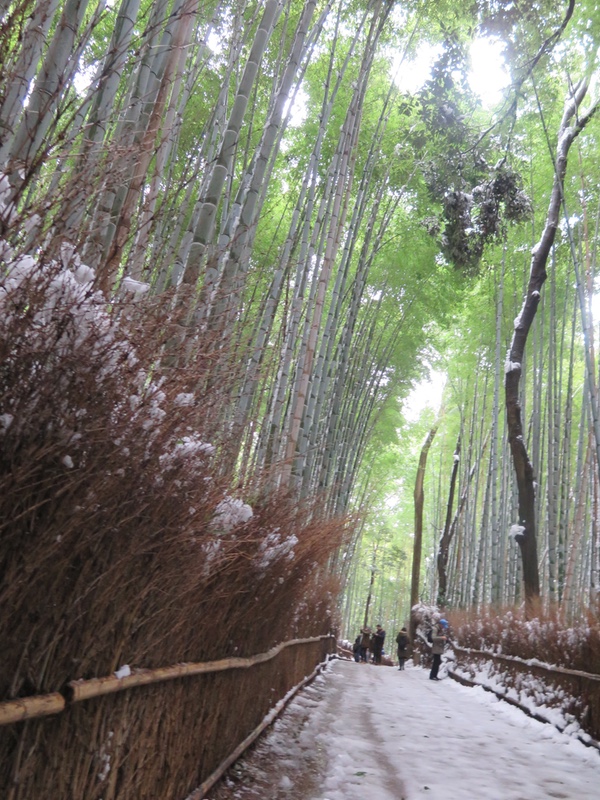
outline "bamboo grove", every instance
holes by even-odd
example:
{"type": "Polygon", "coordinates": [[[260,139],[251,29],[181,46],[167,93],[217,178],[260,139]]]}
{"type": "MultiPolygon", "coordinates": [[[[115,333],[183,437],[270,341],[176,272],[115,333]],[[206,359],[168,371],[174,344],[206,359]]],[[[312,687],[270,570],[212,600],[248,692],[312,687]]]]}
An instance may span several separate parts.
{"type": "MultiPolygon", "coordinates": [[[[242,494],[284,490],[299,501],[317,502],[328,519],[384,504],[388,477],[404,468],[403,491],[408,492],[419,456],[401,416],[401,403],[433,357],[449,375],[425,480],[426,545],[440,554],[429,563],[424,592],[461,606],[520,601],[524,568],[539,567],[539,587],[525,577],[532,592],[571,611],[594,602],[599,576],[597,371],[592,314],[598,212],[597,129],[593,75],[598,38],[592,4],[510,3],[339,2],[278,0],[200,3],[196,0],[122,0],[116,4],[84,0],[6,0],[1,4],[0,141],[3,259],[7,269],[28,255],[75,272],[86,266],[110,308],[131,299],[139,316],[159,304],[167,332],[152,369],[166,378],[192,370],[200,354],[211,369],[197,376],[193,391],[211,396],[212,426],[226,443],[221,467],[242,494]],[[504,37],[514,79],[503,104],[492,115],[468,88],[468,45],[476,32],[504,37]],[[431,74],[415,92],[401,88],[415,56],[425,45],[439,48],[431,74]],[[541,239],[547,244],[542,279],[530,284],[531,251],[541,239]],[[531,307],[529,335],[515,349],[513,321],[531,307]],[[505,412],[518,406],[521,416],[516,428],[505,412]],[[503,375],[521,377],[509,392],[503,375]],[[532,467],[521,487],[519,464],[532,467]]],[[[392,532],[370,545],[370,581],[383,552],[393,553],[396,590],[407,577],[407,556],[392,532]]],[[[362,596],[357,536],[332,563],[344,578],[353,569],[347,597],[362,596]]]]}

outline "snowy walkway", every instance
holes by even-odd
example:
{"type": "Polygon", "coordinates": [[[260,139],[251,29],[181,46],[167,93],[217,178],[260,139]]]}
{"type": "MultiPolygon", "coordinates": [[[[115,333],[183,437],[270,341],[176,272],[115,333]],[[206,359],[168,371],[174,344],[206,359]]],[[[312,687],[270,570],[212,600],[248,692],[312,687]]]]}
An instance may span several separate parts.
{"type": "Polygon", "coordinates": [[[436,683],[428,680],[427,670],[408,667],[403,673],[394,668],[334,661],[327,671],[295,698],[270,732],[247,759],[235,767],[233,776],[208,796],[213,800],[260,798],[264,800],[450,800],[600,800],[600,754],[551,727],[531,719],[483,690],[464,687],[448,678],[436,683]]]}

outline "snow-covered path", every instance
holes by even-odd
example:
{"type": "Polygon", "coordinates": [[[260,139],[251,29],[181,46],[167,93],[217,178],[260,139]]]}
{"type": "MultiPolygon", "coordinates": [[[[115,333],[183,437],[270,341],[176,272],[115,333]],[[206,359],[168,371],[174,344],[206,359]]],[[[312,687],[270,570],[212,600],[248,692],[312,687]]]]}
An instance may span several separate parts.
{"type": "Polygon", "coordinates": [[[312,685],[297,696],[245,765],[238,767],[238,780],[230,780],[210,798],[281,800],[475,800],[600,800],[600,753],[549,726],[538,722],[482,690],[464,687],[448,678],[439,682],[428,681],[428,671],[408,667],[403,673],[395,668],[336,661],[312,685]]]}

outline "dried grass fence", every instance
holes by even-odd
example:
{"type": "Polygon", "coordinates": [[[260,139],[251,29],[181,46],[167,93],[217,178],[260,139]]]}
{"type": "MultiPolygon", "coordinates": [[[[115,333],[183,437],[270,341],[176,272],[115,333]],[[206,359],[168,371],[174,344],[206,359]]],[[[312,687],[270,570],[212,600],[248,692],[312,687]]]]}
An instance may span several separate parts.
{"type": "Polygon", "coordinates": [[[178,341],[180,326],[168,296],[143,305],[116,300],[109,311],[103,298],[58,263],[35,264],[0,279],[0,438],[0,699],[7,724],[0,726],[0,800],[182,800],[211,774],[289,690],[311,673],[333,646],[329,639],[300,642],[258,658],[275,644],[332,631],[342,572],[336,555],[354,534],[351,518],[332,518],[322,497],[299,498],[274,486],[275,463],[239,472],[240,441],[231,436],[231,400],[240,389],[245,363],[206,338],[183,366],[157,357],[178,341]],[[124,664],[141,665],[165,679],[156,684],[148,671],[122,680],[95,678],[111,674],[124,664]],[[214,667],[190,676],[190,666],[208,662],[214,667]],[[214,670],[217,658],[230,658],[222,669],[214,670]]]}
{"type": "Polygon", "coordinates": [[[123,678],[110,677],[70,682],[63,692],[0,704],[0,796],[5,800],[28,800],[50,796],[55,800],[158,800],[182,800],[192,792],[195,800],[199,800],[231,761],[229,757],[241,743],[247,744],[270,712],[279,710],[278,702],[306,679],[336,649],[335,638],[330,635],[289,641],[251,658],[231,658],[203,664],[182,664],[155,670],[139,671],[123,678]]]}
{"type": "Polygon", "coordinates": [[[456,668],[450,671],[451,677],[471,685],[483,685],[475,679],[482,665],[491,662],[494,666],[494,688],[483,686],[511,704],[516,705],[530,715],[547,722],[543,716],[531,712],[524,702],[528,692],[527,677],[534,676],[548,688],[544,700],[545,704],[551,706],[553,696],[557,707],[565,708],[565,698],[572,699],[565,710],[577,722],[583,731],[594,739],[596,743],[600,742],[600,675],[572,669],[535,663],[512,656],[503,655],[452,645],[456,658],[456,668]],[[514,698],[514,694],[524,699],[520,702],[514,698]]]}

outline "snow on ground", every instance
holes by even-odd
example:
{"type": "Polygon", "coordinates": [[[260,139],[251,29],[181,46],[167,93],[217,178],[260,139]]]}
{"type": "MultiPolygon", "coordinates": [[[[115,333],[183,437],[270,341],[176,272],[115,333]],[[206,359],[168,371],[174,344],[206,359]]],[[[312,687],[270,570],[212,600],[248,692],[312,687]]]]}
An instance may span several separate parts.
{"type": "Polygon", "coordinates": [[[264,739],[247,758],[237,763],[225,781],[208,796],[213,800],[248,800],[255,797],[264,800],[467,800],[598,800],[600,796],[600,753],[575,739],[531,718],[482,689],[465,687],[448,678],[437,682],[428,681],[428,670],[409,666],[402,672],[395,668],[334,660],[325,672],[295,698],[264,739]]]}

